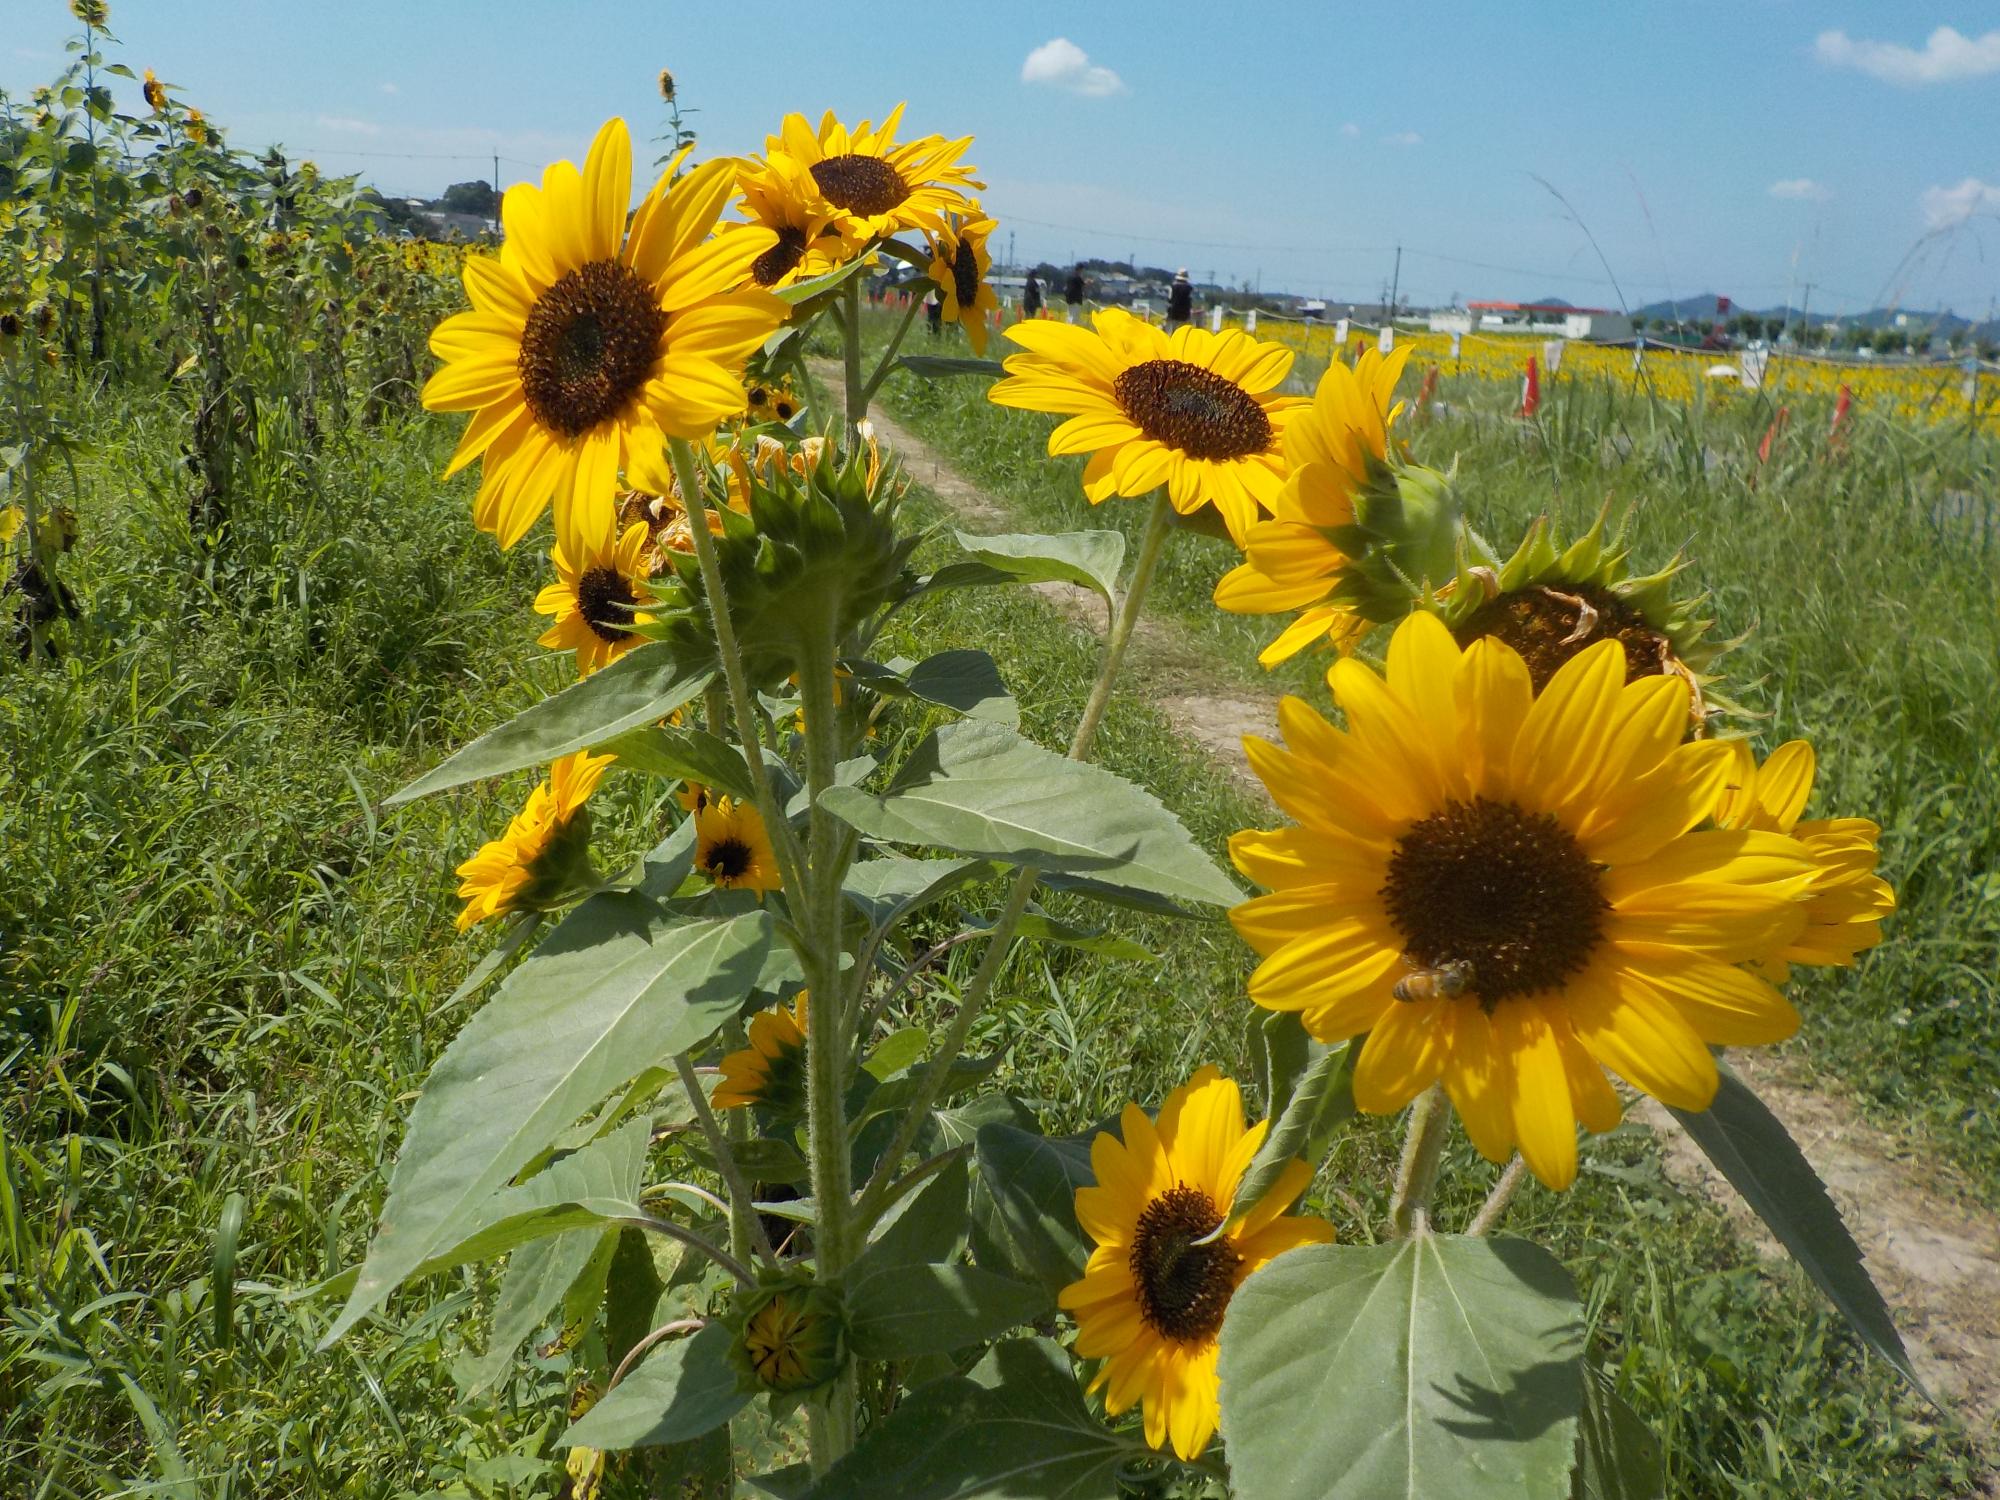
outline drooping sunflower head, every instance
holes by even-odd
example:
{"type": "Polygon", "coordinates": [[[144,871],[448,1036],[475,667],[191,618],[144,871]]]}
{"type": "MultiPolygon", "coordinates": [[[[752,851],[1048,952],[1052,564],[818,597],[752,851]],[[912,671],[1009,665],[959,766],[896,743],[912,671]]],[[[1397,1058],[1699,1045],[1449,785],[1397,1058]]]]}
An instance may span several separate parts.
{"type": "Polygon", "coordinates": [[[750,264],[749,279],[756,286],[773,290],[834,271],[853,257],[853,248],[834,228],[839,215],[818,189],[805,165],[780,151],[766,160],[748,159],[736,162],[736,181],[749,222],[771,233],[775,240],[750,264]]]}
{"type": "Polygon", "coordinates": [[[108,27],[108,4],[103,0],[70,0],[70,12],[84,25],[101,30],[108,27]]]}
{"type": "Polygon", "coordinates": [[[1545,686],[1565,663],[1599,640],[1618,640],[1624,653],[1628,680],[1667,675],[1685,683],[1691,730],[1701,733],[1711,716],[1730,708],[1709,689],[1715,679],[1707,670],[1728,647],[1707,638],[1714,621],[1702,616],[1707,596],[1676,594],[1676,584],[1687,563],[1679,556],[1651,574],[1634,576],[1628,550],[1619,537],[1606,538],[1607,506],[1588,530],[1566,546],[1548,518],[1537,520],[1511,558],[1499,566],[1462,564],[1447,595],[1426,598],[1424,606],[1443,617],[1461,646],[1488,635],[1507,642],[1524,658],[1537,690],[1545,686]]]}
{"type": "Polygon", "coordinates": [[[151,69],[146,68],[143,75],[142,93],[146,103],[156,113],[164,113],[168,106],[168,97],[166,87],[157,77],[151,69]]]}
{"type": "Polygon", "coordinates": [[[635,452],[658,452],[664,435],[698,439],[744,406],[739,376],[746,358],[785,320],[785,304],[745,283],[749,265],[774,242],[770,232],[754,225],[710,235],[733,191],[734,171],[729,161],[710,162],[673,181],[676,159],[627,220],[631,146],[623,121],[613,119],[599,131],[583,168],[561,161],[546,169],[539,186],[521,182],[508,189],[501,208],[507,236],[500,256],[469,256],[462,273],[474,310],[448,318],[432,333],[431,348],[445,362],[423,388],[427,408],[473,413],[447,474],[481,458],[484,476],[475,503],[475,521],[511,547],[554,499],[558,538],[581,555],[610,516],[621,473],[635,452]]]}
{"type": "Polygon", "coordinates": [[[541,589],[533,605],[537,613],[554,617],[554,623],[537,641],[545,648],[574,651],[579,677],[587,676],[643,641],[636,627],[652,622],[641,606],[652,600],[647,559],[652,530],[645,520],[635,520],[620,531],[615,521],[585,555],[572,557],[560,540],[551,555],[559,579],[541,589]]]}
{"type": "Polygon", "coordinates": [[[1791,835],[1808,849],[1818,867],[1805,901],[1806,926],[1762,973],[1777,982],[1785,980],[1788,965],[1846,966],[1881,941],[1881,922],[1897,908],[1893,888],[1876,874],[1880,825],[1860,817],[1801,820],[1816,775],[1816,758],[1810,743],[1798,739],[1779,746],[1760,766],[1747,740],[1726,741],[1734,757],[1729,779],[1713,817],[1722,829],[1774,831],[1791,835]]]}
{"type": "Polygon", "coordinates": [[[790,1007],[764,1009],[750,1019],[747,1048],[726,1054],[721,1061],[721,1080],[710,1099],[715,1108],[757,1107],[783,1119],[803,1118],[806,1097],[805,1066],[806,1033],[809,1025],[808,994],[801,990],[790,1007]]]}
{"type": "Polygon", "coordinates": [[[1062,1289],[1057,1302],[1078,1320],[1077,1354],[1104,1361],[1089,1388],[1105,1392],[1106,1411],[1114,1417],[1142,1400],[1146,1440],[1155,1448],[1171,1447],[1184,1460],[1197,1457],[1215,1432],[1219,1407],[1217,1339],[1228,1303],[1242,1280],[1287,1249],[1332,1239],[1331,1226],[1318,1219],[1285,1215],[1311,1180],[1311,1168],[1295,1159],[1259,1203],[1226,1228],[1243,1174],[1263,1142],[1269,1122],[1246,1128],[1239,1088],[1209,1065],[1168,1096],[1155,1122],[1134,1104],[1124,1108],[1120,1137],[1101,1132],[1091,1144],[1095,1185],[1076,1190],[1077,1219],[1096,1243],[1081,1279],[1062,1289]]]}
{"type": "Polygon", "coordinates": [[[1094,503],[1119,495],[1140,497],[1165,484],[1176,511],[1188,516],[1211,504],[1239,545],[1250,526],[1271,510],[1286,476],[1284,434],[1305,400],[1275,394],[1294,362],[1291,349],[1232,329],[1219,335],[1188,324],[1169,334],[1118,308],[1094,312],[1090,327],[1037,320],[1014,323],[1004,333],[1025,351],[1006,358],[1006,376],[989,387],[990,399],[1001,405],[1070,416],[1050,433],[1050,455],[1089,454],[1083,473],[1084,494],[1094,503]]]}
{"type": "Polygon", "coordinates": [[[998,298],[986,280],[992,263],[987,241],[998,225],[989,217],[975,213],[947,216],[943,228],[929,237],[931,258],[928,273],[939,289],[943,321],[960,323],[976,355],[984,356],[987,344],[989,316],[998,312],[998,298]]]}
{"type": "Polygon", "coordinates": [[[1480,1152],[1499,1162],[1517,1147],[1544,1184],[1566,1188],[1576,1172],[1575,1126],[1609,1130],[1621,1113],[1604,1068],[1678,1109],[1706,1109],[1718,1084],[1709,1044],[1746,1045],[1783,1040],[1799,1023],[1790,1002],[1747,965],[1774,960],[1800,935],[1817,864],[1803,843],[1778,831],[1704,828],[1730,775],[1734,753],[1719,741],[1686,741],[1686,689],[1677,677],[1628,678],[1620,643],[1602,639],[1566,663],[1538,693],[1524,657],[1493,635],[1461,648],[1439,619],[1419,611],[1396,628],[1383,677],[1353,658],[1336,662],[1328,678],[1348,724],[1337,730],[1297,697],[1282,700],[1279,719],[1288,747],[1246,739],[1251,766],[1298,827],[1237,833],[1230,848],[1239,870],[1270,891],[1231,912],[1239,934],[1263,957],[1248,984],[1253,1002],[1299,1013],[1308,1033],[1329,1043],[1368,1033],[1356,1067],[1355,1100],[1368,1112],[1390,1113],[1441,1080],[1480,1152]]]}
{"type": "Polygon", "coordinates": [[[548,910],[564,905],[596,885],[596,875],[588,857],[591,829],[587,801],[615,757],[579,751],[553,762],[549,777],[538,785],[500,838],[490,841],[456,870],[461,879],[458,895],[466,902],[456,922],[461,932],[482,921],[512,912],[548,910]]]}
{"type": "Polygon", "coordinates": [[[838,1374],[848,1358],[844,1310],[836,1290],[795,1270],[781,1274],[771,1273],[756,1286],[738,1289],[726,1320],[734,1335],[730,1355],[744,1389],[759,1394],[796,1395],[826,1384],[838,1374]]]}
{"type": "Polygon", "coordinates": [[[694,814],[696,822],[695,867],[719,889],[747,889],[756,892],[760,900],[765,893],[781,889],[782,879],[763,818],[754,804],[739,802],[725,795],[712,798],[694,814]]]}
{"type": "Polygon", "coordinates": [[[809,178],[832,218],[833,227],[855,254],[871,242],[909,229],[940,230],[944,212],[967,212],[973,205],[968,191],[985,187],[973,177],[976,169],[961,160],[971,144],[971,136],[950,140],[934,134],[898,145],[896,138],[905,105],[899,103],[878,127],[865,119],[850,130],[829,109],[815,130],[800,113],[786,115],[778,135],[766,138],[766,160],[773,163],[784,156],[809,178]]]}
{"type": "Polygon", "coordinates": [[[674,102],[676,95],[676,79],[670,70],[662,68],[657,75],[657,85],[662,101],[669,104],[674,102]]]}

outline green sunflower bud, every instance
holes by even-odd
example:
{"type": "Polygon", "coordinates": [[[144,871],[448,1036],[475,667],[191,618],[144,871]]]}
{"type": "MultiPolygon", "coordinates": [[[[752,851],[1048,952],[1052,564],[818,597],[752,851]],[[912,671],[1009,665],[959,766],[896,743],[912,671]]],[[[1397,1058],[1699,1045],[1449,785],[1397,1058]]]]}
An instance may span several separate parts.
{"type": "Polygon", "coordinates": [[[844,1312],[838,1293],[828,1286],[782,1273],[767,1273],[757,1286],[738,1292],[726,1321],[733,1334],[729,1357],[745,1389],[760,1394],[803,1394],[832,1382],[848,1360],[844,1312]]]}
{"type": "Polygon", "coordinates": [[[1393,623],[1408,614],[1427,588],[1453,576],[1460,510],[1450,474],[1423,465],[1400,463],[1393,466],[1370,460],[1368,480],[1353,496],[1354,522],[1327,532],[1328,539],[1350,559],[1330,597],[1375,623],[1393,623]]]}

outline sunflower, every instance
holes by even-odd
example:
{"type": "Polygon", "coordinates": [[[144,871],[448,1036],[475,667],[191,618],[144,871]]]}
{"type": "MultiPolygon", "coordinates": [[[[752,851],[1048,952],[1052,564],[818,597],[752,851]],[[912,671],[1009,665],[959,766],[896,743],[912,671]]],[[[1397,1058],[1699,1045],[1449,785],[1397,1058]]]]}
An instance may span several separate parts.
{"type": "Polygon", "coordinates": [[[1272,504],[1273,518],[1249,526],[1242,540],[1246,561],[1223,577],[1214,591],[1214,603],[1232,613],[1303,611],[1258,657],[1271,667],[1324,638],[1346,654],[1372,626],[1360,608],[1354,562],[1333,537],[1345,539],[1357,522],[1355,495],[1386,480],[1390,429],[1401,409],[1393,394],[1409,354],[1407,347],[1386,356],[1371,347],[1353,367],[1336,358],[1324,373],[1309,407],[1287,426],[1283,456],[1291,471],[1272,504]]]}
{"type": "Polygon", "coordinates": [[[992,262],[986,242],[997,226],[991,218],[977,214],[948,216],[943,229],[930,236],[931,260],[928,273],[939,289],[944,321],[960,323],[976,355],[984,356],[987,344],[989,315],[998,312],[998,299],[986,279],[992,262]]]}
{"type": "Polygon", "coordinates": [[[1218,1236],[1213,1233],[1228,1220],[1242,1175],[1263,1143],[1269,1121],[1246,1129],[1239,1088],[1207,1065],[1168,1097],[1155,1124],[1133,1103],[1122,1112],[1121,1139],[1106,1132],[1094,1137],[1091,1154],[1095,1185],[1076,1190],[1077,1219],[1096,1242],[1081,1279],[1063,1288],[1057,1302],[1078,1319],[1077,1355],[1104,1361],[1089,1389],[1105,1389],[1106,1412],[1115,1417],[1142,1399],[1146,1442],[1190,1461],[1199,1455],[1216,1429],[1218,1414],[1217,1337],[1233,1291],[1252,1273],[1288,1249],[1333,1239],[1332,1226],[1319,1219],[1284,1215],[1312,1179],[1305,1161],[1290,1161],[1274,1187],[1235,1225],[1218,1236]]]}
{"type": "Polygon", "coordinates": [[[695,810],[696,826],[695,866],[719,888],[755,890],[761,900],[764,893],[780,889],[782,881],[763,818],[754,804],[740,803],[728,795],[707,797],[704,804],[695,810]]]}
{"type": "Polygon", "coordinates": [[[754,423],[789,423],[799,410],[799,404],[789,377],[752,379],[747,386],[748,394],[747,421],[754,423]]]}
{"type": "Polygon", "coordinates": [[[830,272],[851,259],[851,252],[840,234],[829,232],[838,213],[822,194],[805,166],[783,152],[774,152],[768,160],[744,160],[736,163],[736,182],[749,222],[774,235],[774,240],[749,266],[749,280],[756,286],[773,290],[830,272]]]}
{"type": "Polygon", "coordinates": [[[645,558],[651,539],[651,528],[642,519],[625,526],[621,535],[615,521],[586,553],[574,559],[560,540],[550,555],[559,578],[539,591],[533,606],[537,613],[554,617],[554,623],[537,641],[551,650],[574,650],[579,677],[587,676],[644,641],[632,627],[650,622],[651,617],[635,608],[653,599],[646,582],[650,573],[645,558]]]}
{"type": "Polygon", "coordinates": [[[945,211],[967,212],[973,204],[966,190],[985,187],[973,178],[974,168],[959,161],[971,144],[971,136],[949,141],[935,134],[897,146],[895,138],[905,105],[899,103],[878,128],[865,119],[850,131],[828,110],[815,131],[800,113],[787,114],[777,136],[767,137],[765,166],[780,171],[795,170],[810,179],[831,215],[833,228],[847,243],[848,259],[871,242],[911,228],[940,232],[945,211]]]}
{"type": "Polygon", "coordinates": [[[458,895],[467,902],[456,921],[461,932],[481,921],[519,910],[544,910],[560,905],[595,883],[588,857],[590,822],[585,804],[615,756],[578,751],[553,762],[549,777],[536,787],[501,837],[488,842],[456,870],[461,879],[458,895]]]}
{"type": "Polygon", "coordinates": [[[809,1021],[807,992],[800,991],[789,1009],[779,1007],[758,1012],[749,1022],[747,1048],[726,1054],[721,1061],[721,1080],[710,1099],[715,1108],[760,1106],[777,1113],[795,1117],[803,1112],[805,1097],[805,1046],[809,1021]]]}
{"type": "Polygon", "coordinates": [[[1007,374],[988,391],[996,404],[1071,416],[1049,435],[1050,455],[1091,454],[1083,473],[1084,494],[1095,504],[1116,495],[1141,496],[1165,483],[1175,510],[1187,515],[1212,502],[1237,541],[1274,502],[1287,474],[1282,447],[1285,430],[1304,398],[1273,395],[1290,370],[1294,352],[1280,344],[1260,342],[1235,329],[1219,335],[1190,325],[1167,334],[1121,309],[1094,312],[1089,327],[1040,320],[1015,323],[1004,334],[1026,350],[1005,360],[1007,374]]]}
{"type": "Polygon", "coordinates": [[[523,182],[508,189],[501,208],[507,236],[500,257],[468,256],[462,274],[474,310],[448,318],[432,333],[431,348],[445,363],[423,388],[427,408],[474,413],[446,473],[484,459],[474,520],[511,547],[555,499],[557,539],[580,556],[609,518],[620,472],[634,451],[659,451],[664,435],[698,439],[745,404],[739,376],[744,360],[786,318],[785,304],[757,289],[741,289],[751,263],[773,243],[771,232],[750,226],[709,238],[733,186],[733,164],[713,161],[672,183],[670,167],[624,225],[630,185],[630,142],[622,119],[600,129],[582,170],[562,161],[545,170],[540,188],[523,182]]]}
{"type": "Polygon", "coordinates": [[[1729,781],[1713,815],[1719,828],[1771,831],[1792,835],[1810,852],[1818,868],[1806,899],[1806,927],[1767,971],[1781,982],[1791,962],[1812,966],[1849,966],[1858,954],[1880,943],[1882,920],[1897,908],[1893,889],[1877,875],[1879,824],[1859,818],[1800,820],[1815,779],[1816,759],[1810,744],[1800,739],[1779,746],[1760,767],[1747,741],[1729,741],[1735,759],[1729,781]]]}
{"type": "Polygon", "coordinates": [[[1282,700],[1278,719],[1290,749],[1246,737],[1248,759],[1276,802],[1302,826],[1235,834],[1230,851],[1239,870],[1270,891],[1231,912],[1238,931],[1263,959],[1249,980],[1250,999],[1269,1009],[1298,1011],[1309,1034],[1330,1043],[1367,1032],[1353,1082],[1360,1108],[1388,1114],[1440,1079],[1482,1155],[1499,1162],[1517,1147],[1542,1183],[1566,1188],[1576,1172],[1575,1123],[1600,1132],[1616,1125],[1621,1108],[1599,1065],[1677,1109],[1706,1109],[1718,1084],[1708,1044],[1766,1044],[1791,1035],[1796,1011],[1770,983],[1740,966],[1777,958],[1799,937],[1819,867],[1807,847],[1777,830],[1696,828],[1712,814],[1735,761],[1727,744],[1685,740],[1685,689],[1676,678],[1627,679],[1619,643],[1602,640],[1574,657],[1538,695],[1522,656],[1491,636],[1462,649],[1433,615],[1416,613],[1395,630],[1384,677],[1349,657],[1327,674],[1350,727],[1338,731],[1296,697],[1282,700]]]}
{"type": "Polygon", "coordinates": [[[146,68],[143,74],[142,93],[146,103],[156,113],[164,113],[168,106],[168,97],[165,85],[161,82],[150,68],[146,68]]]}

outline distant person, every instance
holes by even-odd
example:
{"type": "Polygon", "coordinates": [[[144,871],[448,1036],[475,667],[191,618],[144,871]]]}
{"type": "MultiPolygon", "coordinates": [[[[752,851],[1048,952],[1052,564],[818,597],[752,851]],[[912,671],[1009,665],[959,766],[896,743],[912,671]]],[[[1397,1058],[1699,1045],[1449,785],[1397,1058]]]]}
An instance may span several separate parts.
{"type": "Polygon", "coordinates": [[[1065,282],[1064,297],[1066,305],[1066,321],[1072,324],[1076,322],[1081,311],[1085,296],[1085,281],[1081,265],[1076,265],[1065,282]]]}
{"type": "Polygon", "coordinates": [[[1171,285],[1169,293],[1166,327],[1169,332],[1190,321],[1192,317],[1192,289],[1187,268],[1183,267],[1178,270],[1171,285]]]}
{"type": "Polygon", "coordinates": [[[1026,280],[1022,304],[1024,317],[1031,319],[1039,317],[1043,306],[1043,295],[1041,286],[1037,275],[1031,271],[1026,280]]]}
{"type": "Polygon", "coordinates": [[[942,329],[942,299],[934,293],[927,297],[924,306],[929,334],[934,338],[940,337],[942,329]]]}

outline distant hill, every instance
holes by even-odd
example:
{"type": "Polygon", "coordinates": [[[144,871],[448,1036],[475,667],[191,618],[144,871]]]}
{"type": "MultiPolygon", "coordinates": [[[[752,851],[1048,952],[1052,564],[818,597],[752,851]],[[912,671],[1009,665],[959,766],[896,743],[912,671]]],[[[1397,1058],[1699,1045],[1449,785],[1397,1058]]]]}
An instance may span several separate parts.
{"type": "MultiPolygon", "coordinates": [[[[1899,316],[1905,319],[1904,329],[1926,331],[1943,340],[1962,330],[1971,329],[1974,338],[2000,339],[2000,320],[1976,325],[1970,320],[1949,312],[1901,308],[1875,308],[1859,314],[1837,314],[1840,324],[1875,329],[1894,327],[1899,316]]],[[[1715,320],[1720,299],[1719,294],[1707,293],[1696,296],[1652,302],[1633,311],[1634,320],[1643,323],[1656,319],[1701,323],[1715,320]]],[[[1749,315],[1795,322],[1810,316],[1817,323],[1836,316],[1823,308],[1816,310],[1781,305],[1767,308],[1750,307],[1732,300],[1727,317],[1749,315]]]]}

